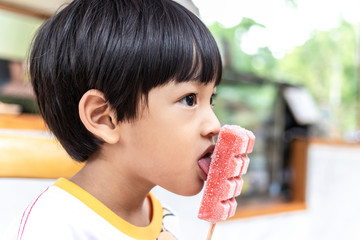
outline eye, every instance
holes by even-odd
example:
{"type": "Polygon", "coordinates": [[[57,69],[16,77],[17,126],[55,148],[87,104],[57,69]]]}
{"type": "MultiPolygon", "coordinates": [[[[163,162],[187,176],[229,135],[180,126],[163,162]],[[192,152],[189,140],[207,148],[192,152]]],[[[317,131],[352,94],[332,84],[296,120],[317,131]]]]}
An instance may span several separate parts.
{"type": "Polygon", "coordinates": [[[215,93],[213,94],[212,95],[210,99],[210,105],[212,106],[216,105],[214,104],[214,100],[215,100],[217,95],[215,93]]]}
{"type": "Polygon", "coordinates": [[[185,105],[192,107],[196,105],[196,94],[192,94],[194,93],[190,94],[181,99],[180,102],[184,104],[185,105]]]}

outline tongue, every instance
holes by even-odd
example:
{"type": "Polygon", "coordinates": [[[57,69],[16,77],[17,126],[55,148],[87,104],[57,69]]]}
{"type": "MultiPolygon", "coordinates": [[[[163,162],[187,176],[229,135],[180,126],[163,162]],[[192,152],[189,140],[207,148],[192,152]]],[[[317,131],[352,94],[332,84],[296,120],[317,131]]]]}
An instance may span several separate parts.
{"type": "Polygon", "coordinates": [[[206,158],[201,158],[198,162],[199,167],[206,173],[207,176],[209,171],[211,159],[210,157],[204,157],[206,158]]]}

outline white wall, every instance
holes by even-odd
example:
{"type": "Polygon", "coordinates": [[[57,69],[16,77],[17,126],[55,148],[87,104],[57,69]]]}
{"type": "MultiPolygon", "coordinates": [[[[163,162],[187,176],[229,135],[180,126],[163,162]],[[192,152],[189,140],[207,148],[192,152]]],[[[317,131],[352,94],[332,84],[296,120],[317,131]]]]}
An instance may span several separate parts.
{"type": "MultiPolygon", "coordinates": [[[[242,219],[218,223],[214,231],[213,240],[319,240],[323,239],[332,240],[353,240],[360,239],[360,193],[359,189],[360,177],[360,147],[328,146],[316,144],[309,147],[308,158],[307,198],[308,210],[242,219]]],[[[39,193],[46,185],[51,184],[54,180],[34,180],[0,179],[0,233],[4,230],[12,217],[21,209],[25,208],[31,199],[39,193]]],[[[160,188],[155,188],[153,192],[159,197],[164,204],[172,208],[180,217],[183,239],[188,240],[197,240],[205,239],[210,226],[207,222],[199,220],[196,217],[200,202],[201,194],[193,197],[183,197],[172,194],[160,188]]]]}

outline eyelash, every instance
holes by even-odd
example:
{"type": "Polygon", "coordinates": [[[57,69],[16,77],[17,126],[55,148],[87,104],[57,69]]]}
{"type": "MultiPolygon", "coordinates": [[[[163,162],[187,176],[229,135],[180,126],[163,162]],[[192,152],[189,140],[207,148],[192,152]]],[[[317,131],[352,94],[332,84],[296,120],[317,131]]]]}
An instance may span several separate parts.
{"type": "Polygon", "coordinates": [[[213,107],[216,105],[213,103],[217,96],[218,95],[214,93],[214,95],[213,93],[210,99],[210,105],[213,107]]]}
{"type": "MultiPolygon", "coordinates": [[[[189,94],[181,99],[180,102],[187,106],[192,107],[197,104],[197,94],[193,93],[192,93],[190,94],[189,94]]],[[[213,102],[216,97],[216,94],[212,94],[211,98],[210,99],[210,105],[213,107],[215,104],[213,102]]]]}
{"type": "Polygon", "coordinates": [[[197,102],[197,95],[193,93],[189,94],[182,98],[182,99],[179,101],[185,105],[190,106],[188,107],[193,107],[197,102]],[[193,102],[192,104],[191,104],[187,101],[189,100],[193,102]]]}

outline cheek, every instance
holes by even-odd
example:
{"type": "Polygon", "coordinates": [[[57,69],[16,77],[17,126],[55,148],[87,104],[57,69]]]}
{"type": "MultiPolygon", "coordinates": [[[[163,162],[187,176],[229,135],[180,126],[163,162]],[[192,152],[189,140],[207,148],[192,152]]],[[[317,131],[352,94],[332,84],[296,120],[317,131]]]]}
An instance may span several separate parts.
{"type": "Polygon", "coordinates": [[[153,156],[160,155],[157,157],[166,156],[169,158],[173,158],[179,155],[189,152],[189,148],[194,141],[191,136],[192,131],[188,130],[183,126],[186,124],[176,122],[176,119],[160,118],[155,122],[152,121],[141,128],[139,128],[140,132],[138,132],[138,138],[147,150],[151,152],[153,156]]]}
{"type": "Polygon", "coordinates": [[[191,135],[191,131],[186,131],[178,128],[174,129],[164,129],[161,131],[153,131],[155,128],[150,129],[152,130],[146,129],[146,137],[139,138],[137,144],[139,152],[139,158],[143,161],[136,164],[140,166],[142,176],[146,178],[148,181],[160,186],[174,193],[182,195],[190,196],[198,193],[203,188],[203,182],[197,174],[197,163],[196,140],[191,135]]]}
{"type": "Polygon", "coordinates": [[[182,176],[188,176],[194,168],[194,163],[196,162],[193,144],[188,137],[180,136],[177,131],[169,131],[171,130],[156,134],[156,137],[150,138],[147,146],[143,149],[145,154],[147,155],[147,160],[151,162],[150,171],[155,172],[152,174],[158,175],[159,178],[164,179],[178,179],[182,176]]]}
{"type": "Polygon", "coordinates": [[[165,177],[170,178],[178,179],[182,176],[186,176],[189,177],[194,172],[197,162],[196,142],[200,141],[196,137],[196,129],[194,126],[195,121],[189,121],[185,116],[185,120],[177,115],[171,114],[171,110],[170,113],[166,115],[156,114],[151,114],[157,118],[142,119],[142,121],[137,122],[129,136],[132,147],[137,153],[136,160],[138,165],[141,169],[142,174],[149,174],[159,180],[163,181],[165,177]]]}
{"type": "MultiPolygon", "coordinates": [[[[184,141],[175,134],[173,133],[168,133],[166,134],[158,135],[156,139],[152,139],[148,149],[152,156],[154,161],[163,166],[167,166],[172,168],[185,166],[189,161],[193,152],[190,148],[191,146],[188,141],[184,141]]],[[[175,170],[177,169],[172,169],[175,170]]]]}

